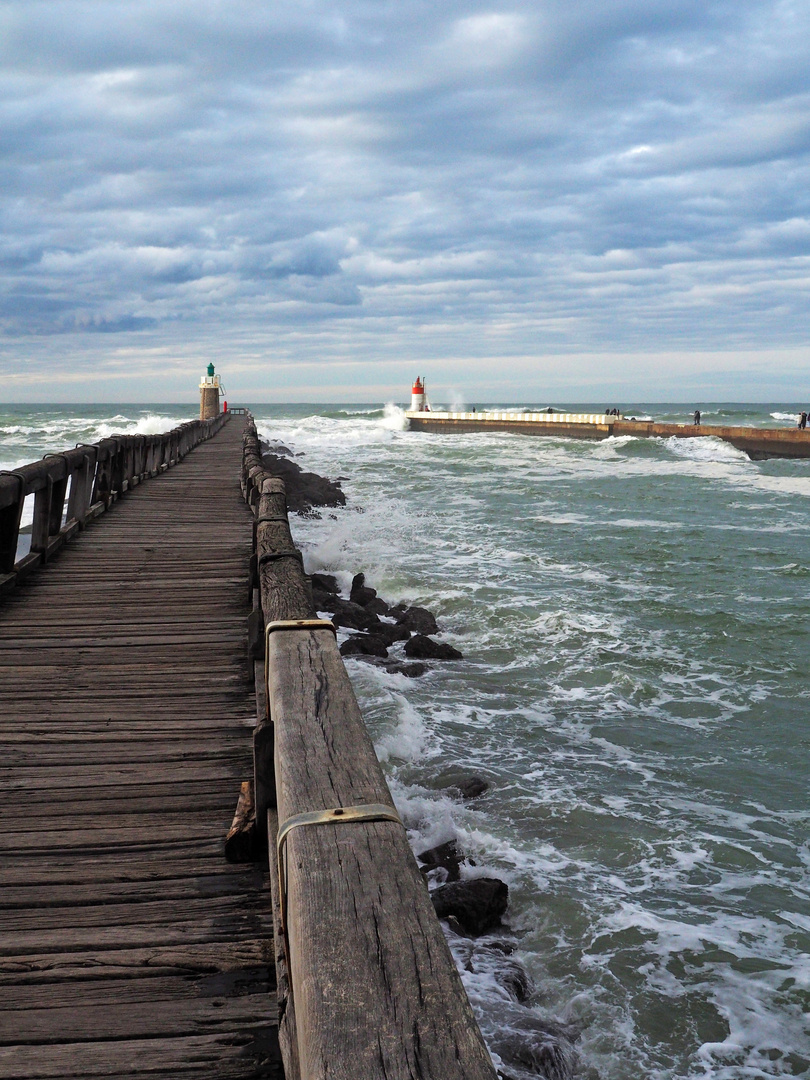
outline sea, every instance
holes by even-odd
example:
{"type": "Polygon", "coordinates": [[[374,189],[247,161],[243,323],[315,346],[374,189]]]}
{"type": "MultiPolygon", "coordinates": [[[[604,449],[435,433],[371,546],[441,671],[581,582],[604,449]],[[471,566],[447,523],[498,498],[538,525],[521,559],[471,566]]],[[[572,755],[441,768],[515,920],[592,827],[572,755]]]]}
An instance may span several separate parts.
{"type": "MultiPolygon", "coordinates": [[[[341,480],[348,505],[291,521],[308,570],[335,574],[346,591],[359,571],[385,600],[428,607],[463,660],[432,662],[426,675],[411,679],[351,657],[346,666],[416,853],[453,839],[464,854],[463,877],[498,877],[510,887],[505,927],[475,940],[448,932],[449,942],[489,1047],[504,1076],[619,1080],[717,1079],[810,1075],[810,807],[810,461],[756,461],[710,435],[710,424],[795,427],[797,404],[637,403],[623,407],[625,414],[686,423],[699,406],[706,434],[695,440],[616,438],[597,443],[505,433],[444,435],[409,432],[398,405],[251,405],[261,435],[288,448],[302,467],[341,480]],[[481,798],[464,803],[451,788],[472,775],[490,785],[481,798]]],[[[109,406],[0,405],[0,468],[9,469],[43,455],[116,433],[159,432],[194,417],[195,406],[134,404],[109,406]]],[[[477,403],[477,408],[544,408],[549,402],[477,403]]],[[[604,411],[605,404],[550,403],[560,409],[604,411]]]]}

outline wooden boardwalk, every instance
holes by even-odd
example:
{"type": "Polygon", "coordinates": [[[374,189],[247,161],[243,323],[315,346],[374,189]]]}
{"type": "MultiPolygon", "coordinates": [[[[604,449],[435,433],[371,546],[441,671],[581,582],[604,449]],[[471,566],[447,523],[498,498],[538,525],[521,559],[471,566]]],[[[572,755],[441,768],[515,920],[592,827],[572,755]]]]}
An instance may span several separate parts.
{"type": "Polygon", "coordinates": [[[257,711],[246,653],[247,579],[252,519],[239,490],[242,426],[240,417],[170,470],[134,489],[0,605],[0,1077],[30,1080],[48,1077],[246,1078],[278,1076],[271,911],[265,873],[258,866],[230,866],[223,858],[223,839],[232,817],[241,781],[252,775],[251,732],[257,711]]]}

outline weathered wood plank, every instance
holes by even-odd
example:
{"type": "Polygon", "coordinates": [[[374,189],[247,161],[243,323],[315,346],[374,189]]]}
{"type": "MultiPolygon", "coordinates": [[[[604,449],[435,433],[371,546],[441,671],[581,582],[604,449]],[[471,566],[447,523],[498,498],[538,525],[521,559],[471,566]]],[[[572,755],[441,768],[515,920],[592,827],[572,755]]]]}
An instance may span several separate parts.
{"type": "Polygon", "coordinates": [[[169,946],[120,949],[95,949],[84,951],[49,953],[36,952],[23,956],[0,957],[0,984],[13,987],[38,984],[54,987],[69,980],[74,987],[81,981],[94,981],[107,979],[150,980],[159,976],[197,976],[227,972],[252,971],[264,965],[272,965],[272,949],[266,938],[246,938],[238,940],[169,946]]]}
{"type": "Polygon", "coordinates": [[[270,1031],[259,1029],[241,1034],[198,1035],[175,1038],[81,1042],[51,1046],[22,1046],[0,1048],[0,1079],[5,1080],[47,1080],[66,1077],[110,1077],[116,1080],[133,1080],[147,1076],[152,1080],[174,1080],[175,1076],[191,1080],[215,1077],[219,1080],[243,1080],[247,1077],[280,1077],[274,1057],[273,1039],[270,1031]]]}
{"type": "Polygon", "coordinates": [[[110,997],[101,1009],[98,1002],[88,1006],[73,1004],[59,1008],[52,1008],[0,1010],[0,1046],[23,1042],[29,1044],[50,1044],[91,1040],[149,1038],[195,1034],[231,1033],[236,1027],[243,1032],[252,1028],[276,1023],[276,1006],[270,995],[253,993],[236,999],[226,997],[168,998],[157,996],[152,1001],[130,1000],[122,1002],[110,997]]]}
{"type": "MultiPolygon", "coordinates": [[[[120,1005],[135,1003],[161,1002],[170,1007],[176,1000],[221,999],[225,998],[266,996],[274,989],[268,964],[244,968],[234,972],[166,974],[145,976],[141,978],[117,977],[72,980],[64,985],[69,991],[69,1008],[104,1010],[110,1002],[120,1005]]],[[[14,988],[13,992],[0,993],[0,1044],[12,1041],[2,1033],[4,1019],[10,1028],[15,1019],[9,1014],[25,1010],[40,1011],[49,1007],[53,988],[51,983],[42,981],[28,983],[14,988]]],[[[265,1018],[268,1011],[268,1001],[260,1003],[251,1002],[251,1008],[260,1007],[265,1018]]],[[[124,1027],[111,1031],[112,1037],[123,1037],[124,1027]]],[[[65,1041],[61,1038],[45,1037],[42,1042],[65,1041]]],[[[78,1032],[67,1032],[68,1038],[78,1038],[78,1032]]],[[[275,997],[270,1001],[270,1011],[275,1010],[275,997]]],[[[102,1031],[98,1028],[91,1035],[99,1038],[102,1031]]],[[[151,1033],[148,1027],[142,1034],[151,1033]]]]}
{"type": "Polygon", "coordinates": [[[134,489],[61,552],[57,563],[40,568],[0,607],[0,783],[8,795],[0,817],[2,938],[0,948],[0,1044],[0,1078],[72,1076],[240,1078],[278,1075],[274,1000],[269,997],[272,927],[268,890],[260,867],[227,865],[222,848],[239,782],[251,768],[250,739],[255,720],[253,669],[246,655],[247,580],[253,521],[239,490],[240,433],[231,425],[175,468],[134,489]]]}

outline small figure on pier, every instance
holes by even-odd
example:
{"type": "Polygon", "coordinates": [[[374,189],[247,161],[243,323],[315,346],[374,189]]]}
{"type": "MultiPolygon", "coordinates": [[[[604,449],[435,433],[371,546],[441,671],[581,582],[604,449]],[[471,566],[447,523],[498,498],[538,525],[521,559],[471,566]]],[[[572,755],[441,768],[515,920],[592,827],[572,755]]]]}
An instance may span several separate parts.
{"type": "Polygon", "coordinates": [[[808,414],[806,411],[802,411],[799,418],[798,427],[803,430],[807,428],[807,420],[808,414]]]}
{"type": "Polygon", "coordinates": [[[694,426],[700,426],[701,422],[701,414],[698,408],[694,412],[694,426]]]}

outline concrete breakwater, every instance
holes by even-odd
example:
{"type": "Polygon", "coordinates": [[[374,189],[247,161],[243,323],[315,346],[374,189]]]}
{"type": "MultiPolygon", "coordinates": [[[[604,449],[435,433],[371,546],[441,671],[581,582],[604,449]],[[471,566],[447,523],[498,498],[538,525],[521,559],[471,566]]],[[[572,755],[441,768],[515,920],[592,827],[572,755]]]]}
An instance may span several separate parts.
{"type": "Polygon", "coordinates": [[[746,453],[753,461],[774,458],[810,458],[810,431],[797,428],[757,428],[700,424],[680,424],[640,421],[596,413],[528,412],[491,411],[483,412],[410,412],[405,413],[411,430],[435,433],[465,433],[487,431],[505,431],[534,436],[552,436],[594,440],[601,440],[614,436],[632,436],[646,438],[678,438],[715,437],[727,442],[746,453]]]}

